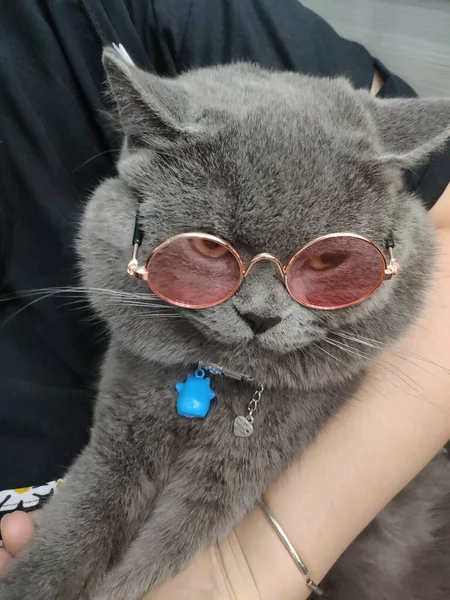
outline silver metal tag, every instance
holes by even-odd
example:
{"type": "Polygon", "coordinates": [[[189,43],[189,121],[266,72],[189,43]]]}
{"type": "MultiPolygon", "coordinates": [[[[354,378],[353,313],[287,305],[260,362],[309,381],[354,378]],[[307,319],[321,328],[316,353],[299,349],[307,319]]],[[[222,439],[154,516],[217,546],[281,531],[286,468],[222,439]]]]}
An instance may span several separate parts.
{"type": "Polygon", "coordinates": [[[253,425],[248,421],[246,417],[242,416],[237,416],[234,421],[234,432],[235,436],[240,437],[246,438],[251,436],[253,432],[253,425]]]}

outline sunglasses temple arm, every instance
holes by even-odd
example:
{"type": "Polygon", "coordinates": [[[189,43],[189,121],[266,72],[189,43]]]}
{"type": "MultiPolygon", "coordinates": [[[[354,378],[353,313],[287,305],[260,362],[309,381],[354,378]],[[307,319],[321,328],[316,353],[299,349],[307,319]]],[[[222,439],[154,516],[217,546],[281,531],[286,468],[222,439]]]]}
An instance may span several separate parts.
{"type": "Polygon", "coordinates": [[[131,276],[136,276],[138,271],[138,252],[143,240],[143,232],[141,228],[139,222],[139,218],[137,214],[136,216],[134,229],[133,236],[133,253],[132,258],[128,264],[128,274],[131,276]]]}
{"type": "Polygon", "coordinates": [[[398,274],[399,270],[399,265],[395,257],[394,252],[395,245],[392,234],[386,239],[385,245],[389,253],[390,261],[385,271],[385,275],[384,279],[387,280],[392,278],[393,276],[398,274]]]}
{"type": "Polygon", "coordinates": [[[143,239],[144,235],[139,223],[139,218],[137,214],[136,216],[134,229],[133,236],[133,246],[137,245],[141,246],[143,239]]]}

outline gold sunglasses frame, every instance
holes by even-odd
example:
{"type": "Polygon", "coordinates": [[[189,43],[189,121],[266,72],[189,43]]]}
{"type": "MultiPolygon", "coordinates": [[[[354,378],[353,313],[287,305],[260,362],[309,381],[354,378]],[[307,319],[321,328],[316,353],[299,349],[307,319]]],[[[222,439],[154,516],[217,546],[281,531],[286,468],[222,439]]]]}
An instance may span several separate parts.
{"type": "Polygon", "coordinates": [[[308,308],[325,311],[342,309],[359,304],[372,295],[380,286],[383,281],[389,280],[399,272],[399,265],[394,256],[393,243],[386,246],[389,253],[389,264],[384,253],[379,246],[367,238],[358,234],[348,232],[327,234],[314,239],[295,252],[285,265],[275,256],[269,253],[261,253],[252,258],[246,268],[237,250],[230,243],[215,235],[199,232],[189,232],[173,236],[158,245],[149,255],[144,266],[139,266],[138,257],[140,243],[136,242],[133,247],[133,253],[132,258],[128,264],[127,272],[131,276],[147,282],[150,289],[163,300],[175,306],[191,309],[201,309],[214,307],[227,301],[234,295],[241,285],[243,280],[257,263],[266,260],[273,262],[277,267],[283,279],[286,289],[292,298],[299,304],[308,308]],[[328,307],[317,306],[299,301],[293,294],[289,287],[288,280],[289,270],[300,254],[314,244],[323,240],[337,237],[348,237],[361,240],[369,244],[378,251],[383,260],[384,268],[380,273],[380,278],[375,287],[360,299],[342,306],[328,307]],[[148,266],[152,258],[166,246],[179,239],[202,239],[216,243],[224,247],[235,257],[240,269],[240,277],[238,283],[227,296],[214,303],[193,306],[188,304],[171,300],[160,293],[152,286],[148,270],[148,266]]]}

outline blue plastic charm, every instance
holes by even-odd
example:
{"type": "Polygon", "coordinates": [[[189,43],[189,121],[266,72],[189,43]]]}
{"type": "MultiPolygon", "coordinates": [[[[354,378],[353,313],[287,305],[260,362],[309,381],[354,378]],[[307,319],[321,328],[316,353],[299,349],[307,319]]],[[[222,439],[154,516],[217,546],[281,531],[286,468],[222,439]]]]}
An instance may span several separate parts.
{"type": "Polygon", "coordinates": [[[189,375],[184,382],[177,383],[175,387],[178,392],[177,405],[177,411],[179,415],[188,418],[204,418],[207,414],[210,408],[211,400],[215,398],[216,394],[210,385],[211,381],[209,377],[206,377],[204,369],[197,369],[194,375],[189,375]]]}

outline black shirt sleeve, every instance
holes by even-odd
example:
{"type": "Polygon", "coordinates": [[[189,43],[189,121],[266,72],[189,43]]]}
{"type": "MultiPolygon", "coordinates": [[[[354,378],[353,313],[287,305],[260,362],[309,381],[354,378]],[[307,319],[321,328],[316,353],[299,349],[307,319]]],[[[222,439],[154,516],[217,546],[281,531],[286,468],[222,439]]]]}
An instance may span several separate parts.
{"type": "Polygon", "coordinates": [[[172,46],[176,53],[177,71],[239,61],[251,61],[269,69],[291,70],[319,76],[335,76],[344,75],[350,78],[357,88],[370,88],[375,68],[371,56],[361,45],[341,38],[324,20],[296,0],[192,0],[181,2],[177,0],[154,0],[155,13],[162,30],[171,32],[165,37],[172,40],[172,46]],[[179,22],[175,17],[180,5],[189,5],[186,22],[179,22]]]}
{"type": "MultiPolygon", "coordinates": [[[[430,210],[439,199],[449,183],[450,179],[450,140],[443,150],[433,155],[427,164],[409,173],[407,183],[409,188],[417,193],[422,199],[427,209],[430,210]]],[[[376,59],[375,64],[382,75],[385,83],[377,96],[381,98],[405,98],[417,96],[410,86],[400,78],[389,72],[385,65],[376,59]]]]}

